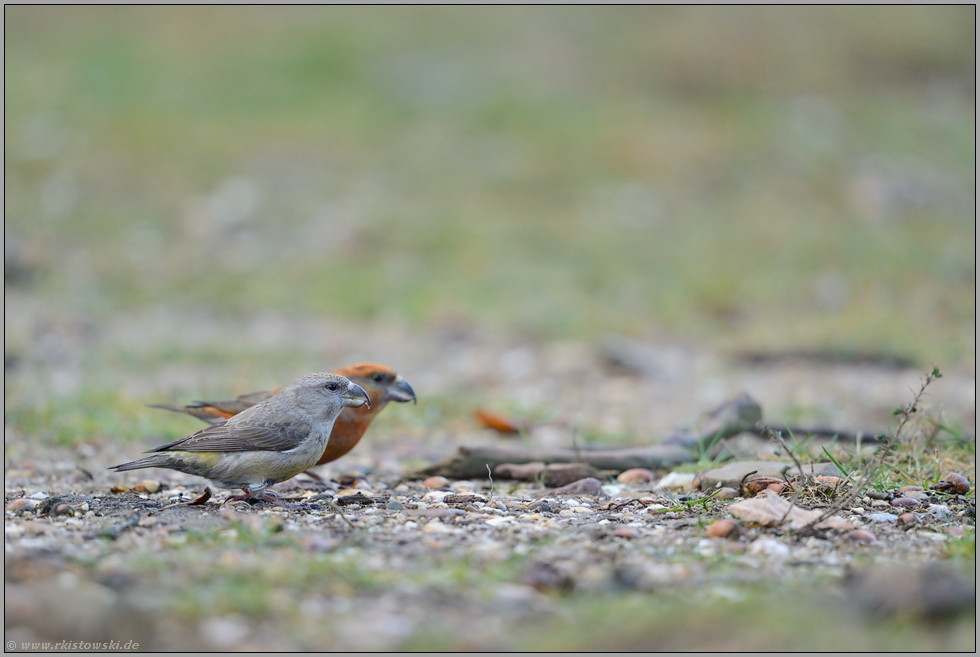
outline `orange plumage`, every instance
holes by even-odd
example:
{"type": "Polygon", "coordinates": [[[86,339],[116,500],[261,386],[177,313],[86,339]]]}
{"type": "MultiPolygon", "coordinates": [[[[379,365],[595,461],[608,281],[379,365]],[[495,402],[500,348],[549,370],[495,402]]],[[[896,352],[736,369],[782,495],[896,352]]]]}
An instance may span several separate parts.
{"type": "MultiPolygon", "coordinates": [[[[370,363],[361,363],[337,369],[334,373],[342,375],[364,388],[370,398],[370,408],[366,405],[356,408],[344,408],[334,425],[326,449],[316,465],[320,465],[336,460],[351,451],[358,443],[378,413],[391,401],[402,403],[416,400],[415,394],[409,382],[387,367],[370,363]]],[[[213,424],[221,422],[254,405],[276,394],[280,389],[248,394],[231,400],[198,402],[190,405],[153,405],[158,408],[186,413],[213,424]]]]}

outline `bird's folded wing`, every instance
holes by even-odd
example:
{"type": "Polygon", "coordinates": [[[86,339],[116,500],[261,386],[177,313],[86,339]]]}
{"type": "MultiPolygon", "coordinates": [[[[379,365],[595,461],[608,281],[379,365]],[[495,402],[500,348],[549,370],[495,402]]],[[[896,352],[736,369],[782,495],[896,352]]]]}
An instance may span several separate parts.
{"type": "Polygon", "coordinates": [[[311,431],[310,425],[298,422],[286,424],[268,425],[246,424],[231,424],[224,422],[206,428],[193,435],[148,451],[151,452],[178,451],[204,451],[227,452],[256,451],[288,451],[297,447],[308,437],[311,431]]]}

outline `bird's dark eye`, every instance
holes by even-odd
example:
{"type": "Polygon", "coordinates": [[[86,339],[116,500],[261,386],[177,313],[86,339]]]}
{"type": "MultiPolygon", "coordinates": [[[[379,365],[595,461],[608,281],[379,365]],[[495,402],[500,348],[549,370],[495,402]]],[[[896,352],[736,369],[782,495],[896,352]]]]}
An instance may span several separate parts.
{"type": "Polygon", "coordinates": [[[384,378],[382,374],[378,373],[379,374],[376,374],[372,377],[375,382],[381,382],[384,378]]]}
{"type": "Polygon", "coordinates": [[[330,383],[325,384],[325,388],[328,390],[332,391],[336,391],[338,388],[338,384],[332,382],[330,383]]]}

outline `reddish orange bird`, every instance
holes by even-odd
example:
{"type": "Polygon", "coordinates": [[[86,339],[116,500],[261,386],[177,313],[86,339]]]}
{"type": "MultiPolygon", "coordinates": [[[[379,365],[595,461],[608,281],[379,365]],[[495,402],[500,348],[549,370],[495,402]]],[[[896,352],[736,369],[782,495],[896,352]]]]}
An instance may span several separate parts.
{"type": "MultiPolygon", "coordinates": [[[[341,368],[334,371],[364,388],[370,398],[370,408],[366,404],[357,408],[345,407],[335,422],[325,450],[316,465],[321,465],[338,459],[352,450],[358,443],[377,414],[390,402],[404,403],[410,401],[417,403],[415,392],[409,382],[389,368],[378,364],[362,363],[341,368]]],[[[184,406],[161,404],[152,407],[190,414],[212,424],[218,424],[276,394],[281,389],[247,394],[231,400],[221,401],[203,401],[184,406]]]]}

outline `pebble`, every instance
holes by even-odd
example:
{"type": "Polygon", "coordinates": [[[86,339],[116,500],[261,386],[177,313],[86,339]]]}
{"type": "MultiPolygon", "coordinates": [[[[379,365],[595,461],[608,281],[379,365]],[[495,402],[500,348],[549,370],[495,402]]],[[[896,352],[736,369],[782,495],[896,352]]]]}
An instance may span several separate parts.
{"type": "Polygon", "coordinates": [[[728,487],[723,487],[718,489],[717,488],[717,492],[713,497],[713,499],[720,500],[731,500],[740,497],[739,493],[736,489],[728,487]]]}
{"type": "Polygon", "coordinates": [[[633,468],[620,473],[617,479],[618,482],[623,484],[648,483],[654,480],[654,475],[652,471],[642,468],[633,468]]]}
{"type": "Polygon", "coordinates": [[[599,494],[602,484],[598,479],[588,477],[554,490],[554,494],[560,494],[583,495],[595,496],[599,494]]]}
{"type": "Polygon", "coordinates": [[[43,492],[37,492],[31,495],[30,494],[30,499],[39,500],[44,500],[48,498],[47,494],[43,492]]]}
{"type": "Polygon", "coordinates": [[[633,539],[638,538],[639,535],[637,531],[632,528],[628,527],[619,527],[613,531],[613,535],[618,537],[632,540],[633,539]]]}
{"type": "Polygon", "coordinates": [[[706,529],[707,536],[723,538],[738,534],[739,527],[737,523],[731,520],[723,519],[713,521],[706,529]]]}
{"type": "Polygon", "coordinates": [[[877,540],[874,534],[866,530],[862,530],[854,530],[845,534],[844,539],[850,542],[865,544],[875,543],[877,540]]]}
{"type": "Polygon", "coordinates": [[[452,528],[444,524],[438,520],[433,520],[428,523],[422,528],[422,532],[426,534],[449,534],[455,532],[452,528]]]}
{"type": "MultiPolygon", "coordinates": [[[[753,472],[755,477],[768,476],[782,479],[783,472],[788,468],[788,464],[769,461],[741,461],[730,463],[720,468],[703,473],[700,478],[699,486],[702,491],[707,491],[719,487],[726,487],[737,488],[742,481],[753,472]]],[[[661,480],[661,486],[666,487],[661,480]]]]}
{"type": "Polygon", "coordinates": [[[899,518],[895,515],[890,513],[878,513],[870,514],[869,518],[872,522],[887,523],[892,523],[897,522],[899,518]]]}
{"type": "Polygon", "coordinates": [[[446,477],[438,476],[433,476],[424,480],[423,485],[428,489],[438,489],[446,487],[449,485],[449,481],[446,477]]]}
{"type": "Polygon", "coordinates": [[[920,520],[918,515],[911,512],[901,514],[898,518],[898,522],[906,525],[918,523],[920,520]]]}
{"type": "Polygon", "coordinates": [[[908,508],[920,506],[920,502],[918,500],[907,498],[897,498],[891,501],[891,506],[898,508],[908,508]]]}
{"type": "Polygon", "coordinates": [[[623,488],[621,486],[611,485],[613,484],[609,484],[601,486],[600,491],[605,495],[611,497],[616,497],[622,492],[623,488]]]}
{"type": "Polygon", "coordinates": [[[513,517],[509,516],[505,516],[503,517],[495,517],[489,518],[484,520],[484,523],[492,527],[496,527],[501,526],[507,524],[512,524],[515,522],[513,517]]]}
{"type": "Polygon", "coordinates": [[[14,513],[21,514],[25,512],[33,510],[37,506],[37,502],[29,498],[16,498],[9,502],[5,507],[5,511],[10,511],[14,513]]]}
{"type": "Polygon", "coordinates": [[[387,510],[402,510],[406,507],[401,503],[395,500],[389,500],[386,505],[387,510]]]}
{"type": "Polygon", "coordinates": [[[968,479],[959,473],[951,472],[946,474],[940,482],[933,487],[938,490],[964,495],[968,493],[971,487],[968,479]]]}
{"type": "Polygon", "coordinates": [[[882,500],[873,500],[870,505],[870,506],[875,507],[888,507],[890,506],[889,502],[882,500]]]}
{"type": "Polygon", "coordinates": [[[908,493],[919,492],[923,491],[923,488],[919,486],[910,485],[906,485],[898,488],[896,492],[903,496],[908,493]]]}
{"type": "Polygon", "coordinates": [[[666,490],[673,490],[690,491],[694,489],[693,483],[696,475],[692,473],[687,473],[671,472],[662,478],[658,483],[660,487],[666,490]]]}
{"type": "Polygon", "coordinates": [[[653,513],[666,509],[666,506],[661,504],[652,504],[648,506],[644,509],[648,512],[653,513]]]}
{"type": "Polygon", "coordinates": [[[738,490],[728,487],[722,487],[716,490],[718,491],[713,495],[713,499],[718,500],[730,500],[739,498],[741,496],[738,490]]]}
{"type": "Polygon", "coordinates": [[[160,482],[155,480],[144,480],[137,483],[132,490],[138,492],[146,492],[152,494],[157,492],[160,490],[161,486],[160,482]]]}
{"type": "Polygon", "coordinates": [[[767,537],[763,537],[754,541],[749,547],[749,553],[755,556],[762,556],[778,560],[786,559],[790,553],[789,547],[775,539],[767,537]]]}

